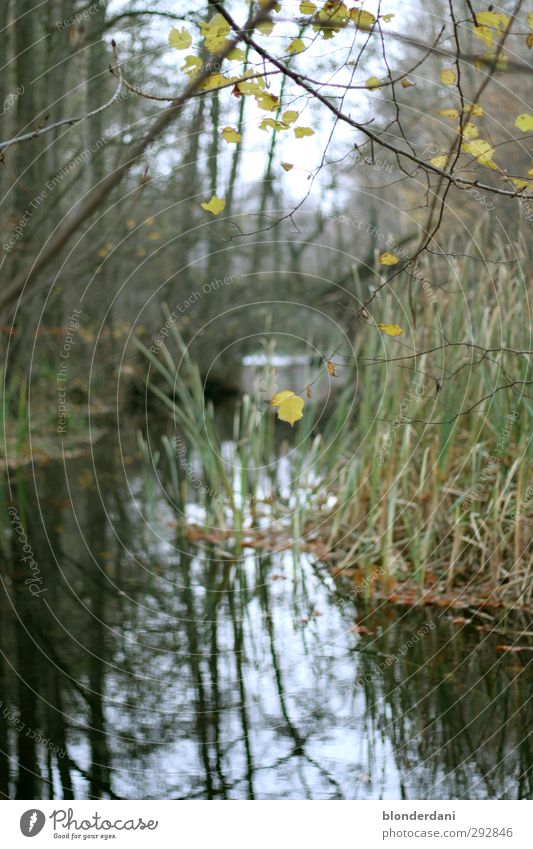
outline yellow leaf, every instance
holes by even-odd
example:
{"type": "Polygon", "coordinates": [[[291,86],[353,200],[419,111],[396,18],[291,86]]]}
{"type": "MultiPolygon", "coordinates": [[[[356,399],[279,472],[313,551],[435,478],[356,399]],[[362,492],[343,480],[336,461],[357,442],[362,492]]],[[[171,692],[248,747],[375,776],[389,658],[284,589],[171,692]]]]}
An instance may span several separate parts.
{"type": "Polygon", "coordinates": [[[230,25],[220,13],[216,13],[208,22],[200,23],[201,34],[204,38],[204,43],[207,50],[211,53],[217,53],[224,47],[228,36],[230,32],[230,25]]]}
{"type": "Polygon", "coordinates": [[[522,189],[528,189],[532,188],[533,184],[529,181],[521,179],[515,178],[511,178],[511,182],[514,184],[516,188],[522,189]]]}
{"type": "Polygon", "coordinates": [[[259,125],[259,128],[264,131],[270,128],[276,131],[281,131],[289,129],[287,125],[281,121],[276,120],[272,118],[264,118],[259,125]]]}
{"type": "Polygon", "coordinates": [[[471,104],[464,107],[464,112],[473,116],[480,117],[484,115],[484,109],[477,104],[471,104]]]}
{"type": "Polygon", "coordinates": [[[172,28],[169,34],[169,42],[170,46],[178,50],[184,50],[189,48],[192,42],[192,38],[189,32],[184,28],[179,29],[175,28],[172,28]]]}
{"type": "Polygon", "coordinates": [[[300,4],[299,9],[300,13],[304,15],[312,15],[316,10],[316,5],[312,2],[306,2],[306,0],[302,0],[300,4]]]}
{"type": "Polygon", "coordinates": [[[410,79],[405,78],[403,79],[402,79],[400,85],[404,88],[408,88],[416,85],[416,83],[409,80],[410,79]]]}
{"type": "Polygon", "coordinates": [[[275,24],[271,20],[267,20],[262,22],[257,25],[257,29],[261,34],[265,36],[269,36],[272,32],[275,24]]]}
{"type": "Polygon", "coordinates": [[[440,78],[442,83],[446,85],[452,85],[456,84],[457,80],[457,76],[455,70],[449,68],[441,69],[440,74],[440,78]]]}
{"type": "Polygon", "coordinates": [[[463,151],[472,155],[483,165],[497,171],[497,167],[492,160],[494,149],[489,143],[481,139],[475,139],[468,142],[464,142],[462,146],[463,151]]]}
{"type": "Polygon", "coordinates": [[[401,335],[403,332],[402,328],[395,324],[386,324],[380,323],[376,326],[383,332],[390,336],[395,337],[401,335]]]}
{"type": "Polygon", "coordinates": [[[257,105],[262,109],[266,111],[272,111],[277,107],[279,102],[279,98],[275,95],[265,92],[260,91],[254,94],[257,105]]]}
{"type": "Polygon", "coordinates": [[[222,129],[221,134],[222,138],[228,143],[239,143],[241,140],[241,134],[237,130],[229,126],[222,129]]]}
{"type": "Polygon", "coordinates": [[[234,48],[228,55],[228,60],[233,60],[244,61],[246,57],[245,53],[242,49],[238,48],[234,48]]]}
{"type": "Polygon", "coordinates": [[[484,42],[487,46],[491,47],[494,42],[495,36],[499,39],[506,30],[510,22],[508,15],[498,13],[490,10],[475,13],[478,26],[473,27],[475,36],[484,42]]]}
{"type": "Polygon", "coordinates": [[[530,28],[533,29],[533,12],[530,12],[528,16],[527,21],[530,28]]]}
{"type": "Polygon", "coordinates": [[[299,113],[294,110],[286,110],[282,115],[282,121],[286,124],[290,124],[294,122],[299,117],[299,113]]]}
{"type": "Polygon", "coordinates": [[[393,13],[389,13],[382,16],[382,20],[383,20],[388,23],[391,20],[395,17],[395,14],[393,13]]]}
{"type": "Polygon", "coordinates": [[[298,127],[294,129],[294,134],[296,138],[301,138],[307,136],[311,136],[315,134],[315,132],[312,128],[306,127],[298,127]]]}
{"type": "Polygon", "coordinates": [[[239,92],[244,95],[254,95],[260,94],[264,91],[266,84],[262,77],[259,77],[252,80],[241,80],[237,85],[239,92]]]}
{"type": "Polygon", "coordinates": [[[229,85],[237,79],[236,77],[226,77],[225,75],[218,73],[213,73],[208,76],[201,86],[202,90],[206,91],[213,90],[229,85]]]}
{"type": "Polygon", "coordinates": [[[131,218],[128,218],[126,222],[127,227],[130,231],[132,229],[136,226],[136,222],[135,219],[131,218]]]}
{"type": "Polygon", "coordinates": [[[471,122],[467,122],[463,127],[462,135],[465,139],[469,140],[477,138],[479,134],[478,127],[471,122]]]}
{"type": "Polygon", "coordinates": [[[444,108],[439,110],[438,109],[438,114],[444,117],[455,119],[459,118],[459,113],[457,109],[451,108],[444,108]]]}
{"type": "Polygon", "coordinates": [[[375,16],[370,12],[363,10],[352,9],[350,13],[350,17],[353,23],[361,30],[370,30],[376,22],[375,16]]]}
{"type": "Polygon", "coordinates": [[[365,85],[369,90],[373,90],[380,87],[381,86],[381,82],[377,77],[373,76],[372,76],[366,80],[365,85]]]}
{"type": "Polygon", "coordinates": [[[213,195],[209,202],[203,202],[200,204],[203,209],[215,215],[219,215],[224,209],[226,204],[225,200],[214,195],[213,195]]]}
{"type": "Polygon", "coordinates": [[[287,172],[291,170],[295,166],[291,163],[286,162],[282,162],[281,165],[283,169],[287,172]]]}
{"type": "Polygon", "coordinates": [[[523,113],[517,117],[515,121],[515,126],[524,132],[527,132],[533,130],[533,115],[529,113],[523,113]]]}
{"type": "Polygon", "coordinates": [[[300,420],[303,416],[304,399],[289,390],[282,390],[274,395],[271,401],[272,406],[277,407],[278,411],[277,415],[279,420],[287,422],[292,426],[296,421],[300,420]]]}
{"type": "Polygon", "coordinates": [[[390,266],[395,265],[399,262],[399,258],[393,254],[386,252],[379,256],[379,262],[383,265],[390,266]]]}
{"type": "Polygon", "coordinates": [[[442,169],[446,167],[448,160],[448,155],[439,155],[429,160],[430,164],[437,168],[442,169]]]}
{"type": "Polygon", "coordinates": [[[202,70],[203,66],[202,60],[198,57],[193,55],[187,55],[185,58],[185,63],[181,66],[180,70],[184,71],[188,76],[193,76],[197,73],[202,70]]]}
{"type": "Polygon", "coordinates": [[[530,49],[533,47],[533,34],[528,34],[527,38],[526,39],[526,44],[529,50],[530,49]]]}
{"type": "MultiPolygon", "coordinates": [[[[281,10],[281,5],[279,2],[275,2],[273,7],[273,11],[280,12],[281,10]]],[[[262,9],[263,8],[267,5],[268,1],[269,0],[259,0],[259,5],[262,9]]]]}
{"type": "Polygon", "coordinates": [[[336,365],[331,361],[328,360],[326,363],[327,370],[329,375],[332,377],[336,377],[337,375],[336,365]]]}
{"type": "Polygon", "coordinates": [[[296,38],[289,44],[288,49],[288,53],[293,54],[298,54],[305,51],[305,47],[304,43],[301,38],[296,38]]]}

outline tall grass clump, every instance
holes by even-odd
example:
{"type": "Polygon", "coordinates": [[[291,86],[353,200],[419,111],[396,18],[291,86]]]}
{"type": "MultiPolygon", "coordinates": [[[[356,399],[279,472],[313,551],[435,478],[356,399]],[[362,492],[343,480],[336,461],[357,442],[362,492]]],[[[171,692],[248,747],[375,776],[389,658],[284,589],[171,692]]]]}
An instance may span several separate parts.
{"type": "Polygon", "coordinates": [[[404,328],[403,336],[392,339],[379,332],[371,320],[355,331],[355,359],[337,357],[348,378],[322,414],[319,403],[306,403],[304,419],[293,428],[275,422],[267,402],[244,396],[236,407],[232,440],[222,440],[213,407],[205,402],[200,374],[179,334],[174,329],[174,356],[165,346],[159,356],[143,349],[159,379],[151,387],[169,411],[190,454],[189,471],[175,443],[166,436],[164,456],[178,510],[187,523],[187,504],[192,497],[190,463],[205,486],[203,519],[241,540],[255,533],[264,547],[290,542],[296,551],[312,551],[341,570],[352,566],[389,582],[410,581],[422,592],[474,592],[525,605],[533,601],[533,560],[531,551],[533,496],[531,421],[532,403],[528,390],[531,342],[530,316],[522,307],[533,295],[531,281],[521,280],[518,269],[525,264],[525,248],[521,246],[521,260],[496,243],[489,261],[480,261],[472,245],[443,269],[436,259],[422,267],[422,280],[447,282],[440,288],[417,285],[415,318],[397,296],[410,285],[400,277],[389,292],[373,304],[377,321],[392,320],[404,328]]]}

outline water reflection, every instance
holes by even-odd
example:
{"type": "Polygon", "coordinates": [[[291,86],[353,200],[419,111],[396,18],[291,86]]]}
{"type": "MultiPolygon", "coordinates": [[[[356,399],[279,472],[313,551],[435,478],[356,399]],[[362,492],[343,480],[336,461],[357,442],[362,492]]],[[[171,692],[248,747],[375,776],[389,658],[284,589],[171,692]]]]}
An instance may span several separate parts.
{"type": "Polygon", "coordinates": [[[289,553],[274,556],[245,551],[242,556],[222,559],[214,545],[190,545],[165,502],[156,500],[151,531],[141,517],[147,512],[139,473],[105,440],[96,448],[93,471],[85,458],[47,465],[12,479],[13,501],[41,572],[43,592],[35,596],[28,590],[28,571],[19,539],[7,520],[3,534],[0,648],[0,794],[5,798],[206,798],[210,799],[327,798],[533,798],[530,653],[499,655],[495,645],[502,640],[470,626],[459,627],[445,611],[357,608],[324,568],[289,553]]]}

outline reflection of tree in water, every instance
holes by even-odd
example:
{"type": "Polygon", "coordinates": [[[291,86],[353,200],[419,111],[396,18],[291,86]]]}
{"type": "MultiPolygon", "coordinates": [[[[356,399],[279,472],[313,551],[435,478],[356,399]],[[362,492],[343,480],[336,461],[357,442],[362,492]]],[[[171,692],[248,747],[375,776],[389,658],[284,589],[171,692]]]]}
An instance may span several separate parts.
{"type": "MultiPolygon", "coordinates": [[[[11,714],[0,716],[0,793],[7,798],[379,798],[532,797],[528,669],[496,654],[492,637],[481,647],[478,632],[461,633],[445,619],[434,617],[437,627],[390,665],[382,663],[431,617],[427,611],[402,616],[394,609],[374,615],[381,637],[357,637],[349,631],[355,615],[350,604],[339,607],[337,589],[303,562],[292,572],[292,557],[248,555],[224,562],[212,547],[191,549],[183,537],[147,557],[143,526],[126,487],[120,486],[107,453],[98,459],[105,507],[90,480],[84,489],[71,490],[74,512],[59,467],[51,464],[39,473],[38,486],[44,525],[29,482],[19,478],[15,500],[48,590],[35,599],[27,589],[18,539],[5,532],[0,641],[2,702],[24,726],[17,732],[11,714]],[[50,747],[35,740],[32,730],[50,740],[50,747]]],[[[75,478],[77,466],[72,462],[68,479],[75,478]]]]}

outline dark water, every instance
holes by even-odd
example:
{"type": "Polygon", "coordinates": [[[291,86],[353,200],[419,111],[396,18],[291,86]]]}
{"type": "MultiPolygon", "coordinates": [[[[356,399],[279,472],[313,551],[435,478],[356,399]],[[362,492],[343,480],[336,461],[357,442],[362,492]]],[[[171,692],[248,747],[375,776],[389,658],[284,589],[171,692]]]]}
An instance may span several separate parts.
{"type": "Polygon", "coordinates": [[[148,500],[134,452],[124,455],[110,435],[86,456],[20,471],[11,480],[14,503],[37,565],[30,572],[18,536],[9,533],[8,502],[4,506],[0,647],[0,794],[5,798],[207,798],[212,799],[533,798],[532,652],[502,653],[495,646],[510,639],[477,629],[483,617],[463,627],[451,621],[458,614],[439,609],[408,610],[385,605],[365,606],[346,597],[347,586],[335,583],[326,568],[288,552],[275,556],[248,551],[240,558],[222,556],[216,544],[195,546],[186,541],[169,506],[156,495],[148,500]],[[355,633],[356,621],[371,633],[355,633]]]}

